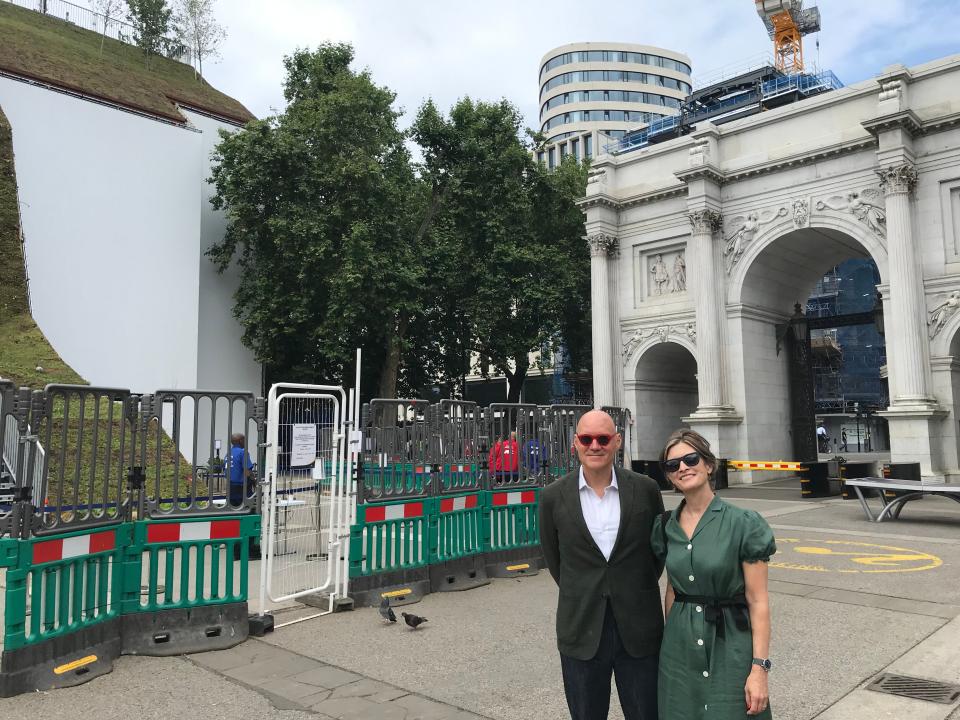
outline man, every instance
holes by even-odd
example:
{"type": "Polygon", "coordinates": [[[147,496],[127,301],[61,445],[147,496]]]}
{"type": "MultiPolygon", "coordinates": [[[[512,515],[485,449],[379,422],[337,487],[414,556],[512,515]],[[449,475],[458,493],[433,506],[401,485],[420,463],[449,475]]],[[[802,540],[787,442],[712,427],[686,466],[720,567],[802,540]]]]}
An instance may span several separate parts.
{"type": "Polygon", "coordinates": [[[231,438],[231,448],[229,462],[229,501],[231,506],[238,507],[242,505],[246,489],[250,483],[251,471],[254,466],[248,454],[245,450],[245,436],[241,433],[236,433],[231,438]]]}
{"type": "Polygon", "coordinates": [[[816,430],[819,448],[820,453],[829,453],[829,440],[827,431],[821,420],[816,430]]]}
{"type": "Polygon", "coordinates": [[[657,716],[657,686],[658,654],[664,626],[658,578],[662,571],[651,551],[650,541],[653,519],[664,510],[660,492],[654,480],[613,465],[622,440],[609,414],[594,409],[581,417],[573,443],[582,466],[542,490],[540,507],[541,539],[546,565],[559,587],[556,627],[566,697],[572,720],[606,720],[609,710],[611,674],[616,676],[617,690],[626,720],[655,720],[657,716]]]}

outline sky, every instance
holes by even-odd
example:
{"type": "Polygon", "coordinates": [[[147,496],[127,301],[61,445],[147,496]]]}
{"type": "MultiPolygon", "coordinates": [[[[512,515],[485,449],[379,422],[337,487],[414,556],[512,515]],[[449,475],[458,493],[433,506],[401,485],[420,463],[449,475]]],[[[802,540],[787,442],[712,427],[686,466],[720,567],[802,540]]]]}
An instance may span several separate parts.
{"type": "MultiPolygon", "coordinates": [[[[405,111],[404,126],[428,97],[446,111],[462,96],[493,101],[506,98],[519,107],[530,127],[538,126],[538,73],[542,56],[554,47],[571,42],[608,41],[647,44],[684,52],[692,59],[694,78],[728,66],[746,65],[773,50],[752,0],[608,0],[604,3],[530,0],[488,0],[471,3],[453,0],[216,0],[215,13],[229,34],[221,49],[222,59],[205,67],[205,77],[217,88],[237,99],[260,118],[282,111],[283,56],[300,47],[315,47],[325,41],[350,42],[356,50],[355,68],[367,68],[377,84],[387,86],[397,94],[397,106],[405,111]]],[[[960,52],[960,0],[807,0],[806,5],[819,4],[823,31],[805,39],[805,57],[834,72],[846,85],[877,75],[889,64],[913,65],[960,52]]]]}

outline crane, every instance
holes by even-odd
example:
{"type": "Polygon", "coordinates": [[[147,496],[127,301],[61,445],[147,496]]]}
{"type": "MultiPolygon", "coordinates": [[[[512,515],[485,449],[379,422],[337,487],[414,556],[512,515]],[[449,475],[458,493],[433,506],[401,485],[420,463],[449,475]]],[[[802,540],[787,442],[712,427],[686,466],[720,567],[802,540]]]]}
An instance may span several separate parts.
{"type": "Polygon", "coordinates": [[[820,13],[816,6],[804,8],[803,0],[754,0],[757,12],[767,29],[770,37],[774,42],[775,67],[782,72],[789,74],[802,73],[804,69],[802,43],[803,36],[820,30],[820,13]]]}

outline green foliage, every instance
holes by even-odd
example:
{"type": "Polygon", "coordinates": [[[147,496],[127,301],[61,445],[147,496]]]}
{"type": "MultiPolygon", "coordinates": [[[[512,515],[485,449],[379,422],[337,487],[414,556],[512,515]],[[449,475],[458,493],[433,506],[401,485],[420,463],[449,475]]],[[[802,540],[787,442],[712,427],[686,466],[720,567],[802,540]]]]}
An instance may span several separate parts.
{"type": "Polygon", "coordinates": [[[134,41],[144,52],[147,56],[160,55],[166,44],[166,36],[169,30],[172,11],[167,5],[166,0],[126,0],[128,7],[128,19],[134,27],[134,41]]]}
{"type": "Polygon", "coordinates": [[[287,110],[272,119],[251,123],[240,134],[224,135],[214,157],[215,208],[226,210],[228,225],[224,239],[208,252],[221,271],[236,261],[242,273],[234,310],[244,329],[244,341],[277,379],[318,381],[350,378],[354,347],[364,348],[363,387],[377,395],[418,394],[423,386],[442,383],[451,387],[470,370],[471,356],[509,376],[512,394],[517,397],[529,366],[528,353],[556,346],[563,332],[580,341],[589,293],[589,262],[582,242],[583,220],[573,201],[584,194],[586,169],[573,162],[551,175],[533,162],[529,147],[521,138],[521,117],[511,103],[458,102],[446,118],[431,101],[422,105],[407,136],[398,130],[393,92],[374,83],[368,73],[350,70],[354,50],[347,44],[325,44],[314,52],[300,50],[285,59],[287,110]],[[423,160],[414,165],[404,144],[408,137],[420,146],[423,160]]]}

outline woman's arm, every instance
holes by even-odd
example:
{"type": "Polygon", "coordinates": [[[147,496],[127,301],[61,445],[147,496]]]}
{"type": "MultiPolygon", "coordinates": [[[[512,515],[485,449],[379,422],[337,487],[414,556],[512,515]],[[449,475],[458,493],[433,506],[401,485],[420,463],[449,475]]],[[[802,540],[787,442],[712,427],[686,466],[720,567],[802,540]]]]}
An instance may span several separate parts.
{"type": "Polygon", "coordinates": [[[666,588],[664,600],[664,614],[665,618],[668,617],[674,602],[674,590],[668,578],[666,584],[666,588]]]}
{"type": "MultiPolygon", "coordinates": [[[[766,562],[742,562],[746,596],[752,632],[753,657],[764,659],[769,658],[770,622],[770,614],[767,584],[768,574],[768,566],[766,562]]],[[[768,684],[767,671],[757,665],[752,665],[745,686],[745,699],[748,715],[755,715],[766,709],[768,702],[768,684]]]]}

